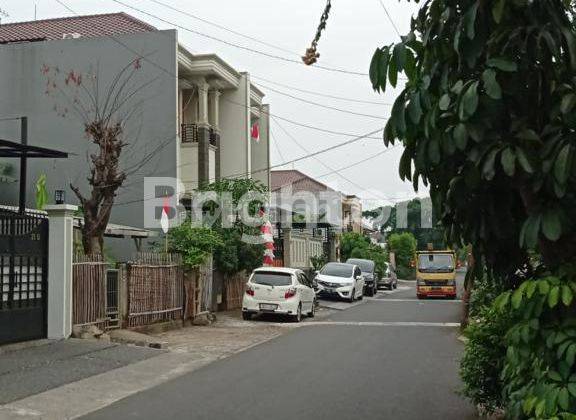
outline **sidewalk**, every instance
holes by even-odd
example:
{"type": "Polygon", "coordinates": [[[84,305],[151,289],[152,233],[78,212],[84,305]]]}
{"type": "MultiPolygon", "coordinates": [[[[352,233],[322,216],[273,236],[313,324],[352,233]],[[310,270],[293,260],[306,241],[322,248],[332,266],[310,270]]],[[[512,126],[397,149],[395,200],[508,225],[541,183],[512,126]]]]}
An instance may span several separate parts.
{"type": "Polygon", "coordinates": [[[59,420],[76,418],[111,404],[116,401],[173,379],[211,363],[276,337],[292,329],[292,324],[284,323],[280,320],[244,322],[238,313],[217,313],[218,321],[210,326],[193,326],[153,335],[165,344],[164,349],[160,350],[102,342],[70,339],[65,341],[50,342],[5,353],[0,349],[0,420],[25,419],[59,420]]]}

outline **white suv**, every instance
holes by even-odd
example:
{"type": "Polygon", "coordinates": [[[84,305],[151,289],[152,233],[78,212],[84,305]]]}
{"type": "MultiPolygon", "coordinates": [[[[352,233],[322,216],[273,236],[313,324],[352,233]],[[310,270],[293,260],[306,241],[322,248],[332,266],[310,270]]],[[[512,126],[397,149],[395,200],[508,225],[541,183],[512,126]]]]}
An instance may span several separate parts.
{"type": "Polygon", "coordinates": [[[315,293],[312,283],[301,270],[289,268],[262,267],[253,271],[247,283],[242,308],[243,319],[249,320],[253,314],[262,313],[272,313],[290,315],[295,322],[300,322],[304,313],[313,318],[315,311],[315,293]]]}

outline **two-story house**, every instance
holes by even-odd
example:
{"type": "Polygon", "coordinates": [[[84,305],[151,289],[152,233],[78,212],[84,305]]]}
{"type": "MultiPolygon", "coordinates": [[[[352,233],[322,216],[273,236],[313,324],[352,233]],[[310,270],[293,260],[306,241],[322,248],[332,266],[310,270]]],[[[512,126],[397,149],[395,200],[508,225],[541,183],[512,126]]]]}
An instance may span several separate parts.
{"type": "MultiPolygon", "coordinates": [[[[128,144],[122,152],[120,166],[129,176],[118,193],[110,222],[139,227],[143,226],[145,203],[155,197],[144,197],[144,177],[167,177],[180,179],[188,192],[198,187],[199,183],[209,182],[226,177],[253,177],[270,186],[269,106],[263,102],[264,94],[252,84],[248,73],[238,71],[215,54],[195,54],[182,45],[175,30],[160,30],[125,13],[108,14],[71,17],[0,25],[0,138],[15,140],[20,138],[20,125],[8,118],[28,116],[28,144],[67,151],[70,157],[65,160],[42,160],[29,164],[28,207],[34,207],[34,181],[42,174],[46,174],[49,194],[57,190],[66,190],[66,202],[76,202],[70,183],[88,193],[89,155],[96,149],[85,136],[83,115],[93,112],[94,99],[103,101],[123,68],[133,62],[134,70],[129,82],[135,86],[126,99],[121,119],[125,140],[128,144]],[[253,130],[259,133],[258,138],[252,138],[253,130]],[[70,73],[75,77],[63,77],[70,73]]],[[[0,187],[0,204],[17,205],[17,182],[1,182],[0,187]]],[[[18,162],[11,162],[11,172],[1,176],[14,178],[19,173],[18,162]]]]}

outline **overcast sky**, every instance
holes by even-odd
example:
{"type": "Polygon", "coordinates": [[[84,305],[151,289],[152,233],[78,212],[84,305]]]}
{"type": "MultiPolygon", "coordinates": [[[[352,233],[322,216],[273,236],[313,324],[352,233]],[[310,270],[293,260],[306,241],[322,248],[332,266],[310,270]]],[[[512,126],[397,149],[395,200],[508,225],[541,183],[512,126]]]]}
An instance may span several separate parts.
{"type": "MultiPolygon", "coordinates": [[[[326,0],[212,0],[208,1],[188,0],[158,0],[181,10],[266,42],[282,49],[278,50],[240,37],[169,9],[150,0],[122,0],[122,2],[179,25],[238,44],[296,60],[311,42],[326,0]]],[[[258,55],[179,29],[179,39],[192,53],[216,53],[240,71],[247,71],[258,77],[307,90],[364,101],[372,101],[387,104],[393,102],[396,94],[393,90],[381,96],[372,91],[368,77],[321,70],[258,55]]],[[[378,0],[334,0],[331,16],[319,45],[320,65],[366,73],[375,47],[396,41],[398,37],[378,0]]],[[[387,105],[356,103],[316,96],[254,79],[261,84],[272,113],[301,123],[331,130],[361,135],[383,126],[391,108],[387,105]],[[304,103],[268,90],[267,86],[303,99],[354,112],[382,118],[354,115],[326,109],[304,103]]],[[[402,148],[396,147],[375,158],[340,172],[343,177],[333,174],[318,179],[343,192],[358,195],[367,201],[365,207],[371,206],[385,198],[396,200],[414,196],[411,184],[400,182],[397,168],[402,148]]],[[[272,164],[278,164],[307,154],[290,139],[290,134],[311,152],[345,141],[350,137],[327,134],[281,121],[272,122],[272,164]]],[[[348,146],[296,163],[294,167],[312,176],[319,177],[336,169],[345,167],[381,152],[385,149],[381,139],[366,139],[348,146]]],[[[2,19],[2,23],[33,20],[35,4],[38,20],[72,15],[55,0],[0,0],[0,7],[10,16],[2,19]]],[[[174,28],[169,24],[130,9],[111,0],[60,0],[80,15],[124,11],[162,29],[174,28]]],[[[411,15],[417,11],[415,2],[383,0],[392,18],[402,34],[407,33],[411,15]]]]}

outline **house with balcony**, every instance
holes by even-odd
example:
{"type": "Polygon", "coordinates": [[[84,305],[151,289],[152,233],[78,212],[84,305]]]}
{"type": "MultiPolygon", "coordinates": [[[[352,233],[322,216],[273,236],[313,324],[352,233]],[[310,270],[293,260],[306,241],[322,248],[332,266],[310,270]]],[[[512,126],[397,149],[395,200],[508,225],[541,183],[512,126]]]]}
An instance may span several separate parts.
{"type": "MultiPolygon", "coordinates": [[[[116,197],[110,223],[144,228],[145,206],[154,201],[154,211],[159,214],[161,206],[156,203],[161,191],[145,194],[144,180],[148,177],[180,180],[188,192],[202,184],[227,177],[252,177],[270,186],[269,107],[264,100],[264,93],[251,83],[249,73],[238,71],[216,54],[194,54],[181,43],[176,30],[162,30],[124,13],[67,17],[0,25],[0,92],[0,138],[21,138],[16,118],[26,116],[28,120],[28,137],[41,146],[69,152],[66,161],[46,160],[28,164],[29,177],[28,207],[34,207],[34,180],[46,174],[48,191],[51,198],[55,190],[65,190],[67,203],[78,204],[69,185],[74,185],[84,192],[90,191],[88,181],[88,156],[96,150],[86,136],[82,114],[94,109],[93,98],[103,98],[127,64],[134,66],[129,82],[134,89],[126,100],[121,118],[125,146],[120,157],[120,168],[126,171],[128,177],[116,197]],[[258,138],[253,138],[252,131],[258,131],[258,138]]],[[[17,205],[19,163],[11,162],[9,168],[1,162],[0,198],[3,205],[17,205]]],[[[122,252],[126,244],[114,243],[109,246],[122,252]]]]}

